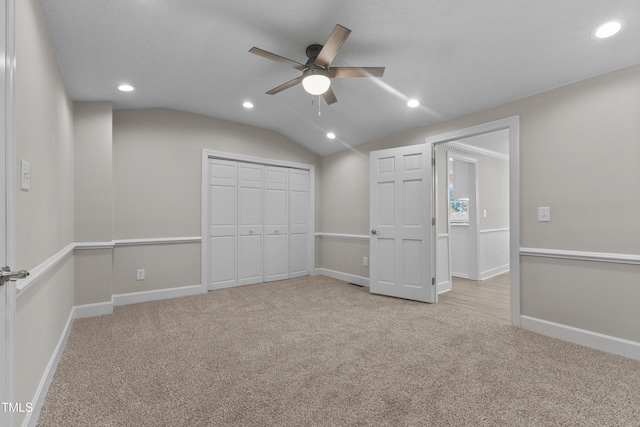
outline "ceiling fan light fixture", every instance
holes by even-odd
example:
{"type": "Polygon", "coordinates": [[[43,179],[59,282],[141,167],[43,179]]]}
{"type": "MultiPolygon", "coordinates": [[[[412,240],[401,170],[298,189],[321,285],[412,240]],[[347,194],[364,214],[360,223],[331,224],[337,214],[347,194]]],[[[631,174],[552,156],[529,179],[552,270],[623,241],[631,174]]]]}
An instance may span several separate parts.
{"type": "Polygon", "coordinates": [[[312,95],[321,95],[325,93],[330,87],[331,83],[327,70],[320,68],[309,68],[303,72],[304,77],[302,81],[302,84],[306,92],[312,95]]]}

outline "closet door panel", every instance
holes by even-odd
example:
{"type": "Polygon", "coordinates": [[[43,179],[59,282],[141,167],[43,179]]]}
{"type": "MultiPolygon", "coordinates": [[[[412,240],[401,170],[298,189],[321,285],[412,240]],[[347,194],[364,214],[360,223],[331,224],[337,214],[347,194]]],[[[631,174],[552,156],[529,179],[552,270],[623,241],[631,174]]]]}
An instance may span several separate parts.
{"type": "Polygon", "coordinates": [[[289,277],[288,272],[288,256],[289,252],[288,243],[289,226],[288,211],[288,168],[267,166],[265,170],[265,229],[264,278],[265,282],[285,279],[289,277]]]}
{"type": "Polygon", "coordinates": [[[237,285],[237,261],[236,257],[237,249],[237,162],[213,159],[209,163],[209,205],[208,214],[209,234],[208,238],[209,252],[209,278],[208,289],[215,289],[237,285]]]}
{"type": "Polygon", "coordinates": [[[238,163],[238,285],[244,285],[263,282],[263,249],[264,218],[263,207],[264,165],[238,163]]]}
{"type": "Polygon", "coordinates": [[[305,170],[290,169],[289,174],[290,181],[289,190],[289,231],[290,235],[289,240],[289,277],[297,277],[304,276],[309,274],[309,257],[308,259],[309,248],[309,172],[305,170]]]}

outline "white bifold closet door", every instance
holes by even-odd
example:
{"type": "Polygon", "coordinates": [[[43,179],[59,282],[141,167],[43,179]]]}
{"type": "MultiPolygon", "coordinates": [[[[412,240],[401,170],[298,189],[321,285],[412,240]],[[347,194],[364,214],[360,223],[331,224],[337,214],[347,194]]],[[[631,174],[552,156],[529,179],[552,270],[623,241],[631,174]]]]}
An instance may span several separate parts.
{"type": "Polygon", "coordinates": [[[310,215],[309,208],[310,204],[309,195],[309,170],[289,169],[289,277],[291,278],[309,275],[309,221],[310,215]]]}
{"type": "Polygon", "coordinates": [[[238,162],[213,159],[209,163],[209,237],[208,241],[209,247],[209,278],[208,289],[214,289],[228,287],[237,285],[237,243],[236,239],[237,209],[237,172],[238,162]]]}
{"type": "Polygon", "coordinates": [[[265,241],[264,264],[264,282],[287,279],[289,275],[289,211],[288,207],[289,197],[289,169],[282,167],[265,166],[265,241]]]}
{"type": "Polygon", "coordinates": [[[263,224],[264,218],[263,209],[264,165],[245,163],[238,163],[238,274],[238,286],[263,282],[263,238],[264,228],[263,224]]]}
{"type": "Polygon", "coordinates": [[[310,253],[310,176],[307,170],[217,159],[209,159],[208,255],[208,290],[273,281],[309,275],[310,253]]]}

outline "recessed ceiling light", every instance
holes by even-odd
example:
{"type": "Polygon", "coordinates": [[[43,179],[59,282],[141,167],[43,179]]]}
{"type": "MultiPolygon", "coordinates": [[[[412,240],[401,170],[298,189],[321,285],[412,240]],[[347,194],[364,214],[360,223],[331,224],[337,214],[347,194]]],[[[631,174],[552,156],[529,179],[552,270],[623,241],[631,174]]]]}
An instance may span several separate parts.
{"type": "Polygon", "coordinates": [[[412,99],[408,101],[407,104],[410,108],[415,108],[419,106],[420,105],[419,101],[415,99],[412,99]]]}
{"type": "Polygon", "coordinates": [[[118,88],[119,90],[125,92],[129,92],[134,90],[134,87],[128,84],[122,84],[118,86],[118,88]]]}
{"type": "Polygon", "coordinates": [[[608,38],[613,36],[619,32],[623,26],[623,22],[619,20],[613,20],[605,23],[597,27],[592,33],[594,38],[601,39],[608,38]]]}
{"type": "Polygon", "coordinates": [[[331,132],[330,132],[326,134],[327,138],[331,139],[335,139],[336,137],[335,133],[331,132]]]}
{"type": "Polygon", "coordinates": [[[254,104],[253,103],[249,101],[245,101],[242,105],[244,106],[242,107],[249,109],[254,108],[254,104]]]}

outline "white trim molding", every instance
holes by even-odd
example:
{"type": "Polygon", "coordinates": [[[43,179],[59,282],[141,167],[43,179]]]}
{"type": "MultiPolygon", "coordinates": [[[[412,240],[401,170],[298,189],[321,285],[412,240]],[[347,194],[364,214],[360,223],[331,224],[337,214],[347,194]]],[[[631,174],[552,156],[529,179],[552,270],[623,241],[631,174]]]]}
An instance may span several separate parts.
{"type": "Polygon", "coordinates": [[[595,332],[586,330],[533,317],[521,315],[521,328],[537,333],[566,341],[633,359],[640,360],[640,343],[595,332]]]}
{"type": "Polygon", "coordinates": [[[640,265],[640,255],[614,253],[592,252],[567,250],[532,248],[520,248],[520,256],[526,256],[552,258],[586,261],[590,261],[625,264],[640,265]]]}
{"type": "Polygon", "coordinates": [[[194,236],[192,237],[173,237],[151,238],[122,239],[113,241],[114,247],[127,246],[152,245],[169,244],[192,243],[201,243],[201,236],[194,236]]]}
{"type": "Polygon", "coordinates": [[[83,318],[94,317],[111,314],[113,313],[113,301],[102,302],[75,306],[74,307],[74,318],[83,318]]]}
{"type": "Polygon", "coordinates": [[[444,147],[449,151],[465,154],[471,155],[482,156],[493,158],[505,161],[509,161],[509,154],[505,154],[491,150],[474,146],[464,143],[457,141],[453,141],[444,144],[444,147]]]}
{"type": "Polygon", "coordinates": [[[321,275],[332,278],[340,280],[362,286],[369,287],[369,278],[365,277],[337,271],[324,268],[315,268],[315,275],[321,275]]]}
{"type": "Polygon", "coordinates": [[[106,241],[104,242],[76,242],[74,249],[77,250],[81,250],[88,249],[86,250],[97,249],[111,249],[115,246],[113,241],[106,241]]]}
{"type": "Polygon", "coordinates": [[[76,244],[75,243],[71,243],[55,254],[40,264],[29,271],[29,276],[24,279],[18,280],[16,283],[17,296],[21,296],[20,295],[57,265],[65,259],[71,254],[72,254],[76,244]]]}
{"type": "Polygon", "coordinates": [[[57,344],[44,371],[32,401],[33,405],[33,410],[27,413],[22,425],[25,426],[36,426],[40,412],[45,402],[46,396],[56,370],[65,348],[73,323],[75,310],[72,308],[69,314],[68,319],[57,344]]]}
{"type": "Polygon", "coordinates": [[[369,241],[371,236],[367,235],[355,234],[333,233],[317,232],[314,237],[321,238],[336,238],[341,239],[360,240],[364,240],[369,241]]]}
{"type": "Polygon", "coordinates": [[[112,302],[113,306],[119,306],[154,301],[181,297],[195,295],[203,293],[203,288],[200,284],[196,285],[146,291],[128,293],[124,294],[116,294],[112,296],[112,302]]]}

